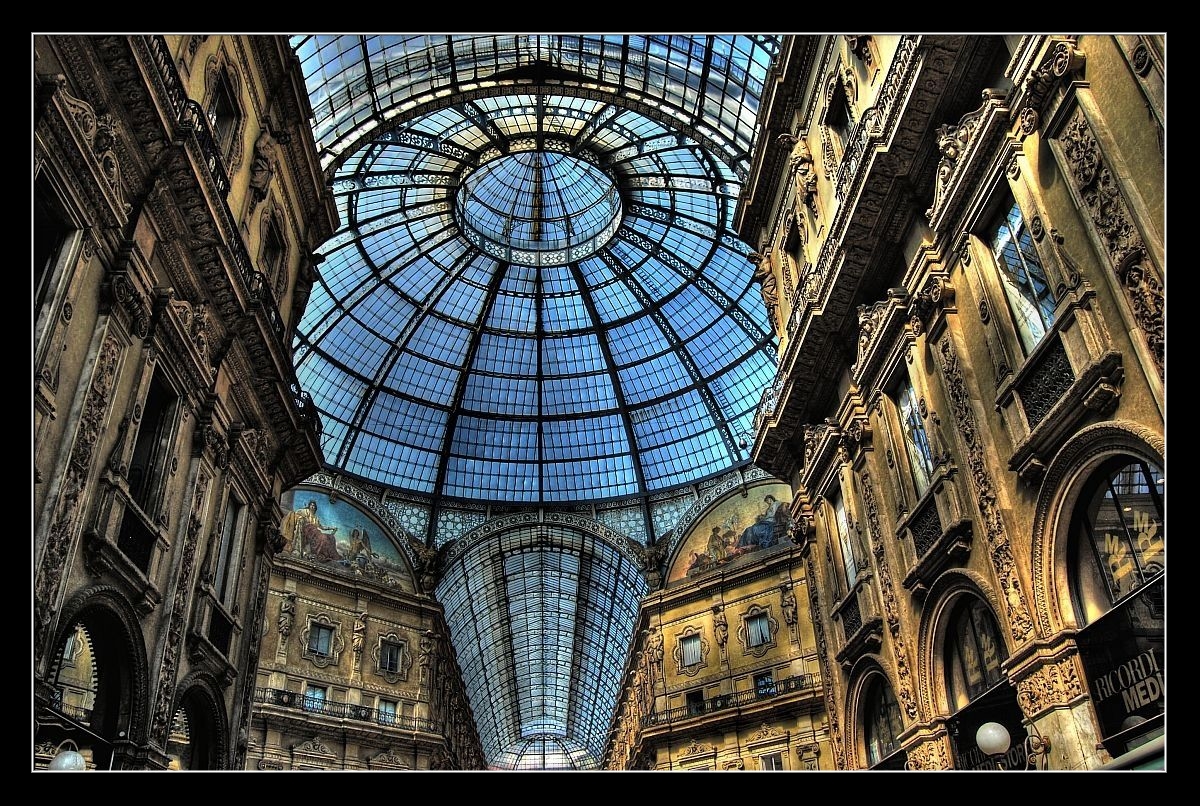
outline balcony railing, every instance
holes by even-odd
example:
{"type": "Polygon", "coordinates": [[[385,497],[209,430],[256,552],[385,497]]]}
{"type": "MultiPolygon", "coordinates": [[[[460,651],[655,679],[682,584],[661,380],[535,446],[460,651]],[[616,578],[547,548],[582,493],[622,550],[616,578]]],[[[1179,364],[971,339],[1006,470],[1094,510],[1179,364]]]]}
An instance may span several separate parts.
{"type": "Polygon", "coordinates": [[[270,287],[261,273],[254,269],[253,262],[242,238],[236,221],[225,200],[232,186],[224,158],[213,135],[203,108],[195,101],[187,97],[165,40],[162,36],[147,37],[153,58],[167,91],[167,97],[172,104],[181,130],[191,134],[212,182],[220,196],[220,203],[214,205],[217,216],[222,222],[229,254],[252,301],[257,304],[280,345],[284,346],[284,327],[277,303],[270,287]]]}
{"type": "Polygon", "coordinates": [[[439,734],[442,732],[439,724],[431,720],[409,716],[405,716],[367,706],[307,697],[303,693],[269,688],[255,688],[255,702],[312,713],[316,713],[333,718],[348,719],[407,730],[413,730],[439,734]]]}
{"type": "Polygon", "coordinates": [[[752,690],[721,695],[662,712],[656,712],[643,717],[642,726],[648,727],[676,722],[702,715],[712,714],[775,698],[814,687],[814,680],[812,674],[802,674],[759,686],[752,690]]]}

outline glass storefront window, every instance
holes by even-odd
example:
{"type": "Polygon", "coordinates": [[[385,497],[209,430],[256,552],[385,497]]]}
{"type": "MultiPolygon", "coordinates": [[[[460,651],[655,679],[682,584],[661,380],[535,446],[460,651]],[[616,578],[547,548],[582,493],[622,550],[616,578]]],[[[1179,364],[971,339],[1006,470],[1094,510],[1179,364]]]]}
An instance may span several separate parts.
{"type": "Polygon", "coordinates": [[[1165,582],[1164,474],[1157,465],[1131,457],[1119,457],[1106,462],[1093,475],[1078,504],[1073,519],[1072,573],[1077,617],[1083,626],[1077,641],[1089,682],[1090,693],[1106,749],[1116,757],[1162,734],[1165,709],[1165,663],[1164,652],[1165,582]]]}

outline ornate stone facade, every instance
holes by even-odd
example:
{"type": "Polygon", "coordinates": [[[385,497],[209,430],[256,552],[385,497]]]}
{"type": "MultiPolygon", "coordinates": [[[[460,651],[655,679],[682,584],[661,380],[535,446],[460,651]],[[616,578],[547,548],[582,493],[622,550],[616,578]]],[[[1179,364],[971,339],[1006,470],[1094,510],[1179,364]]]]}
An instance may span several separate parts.
{"type": "MultiPolygon", "coordinates": [[[[1153,487],[1163,462],[1164,281],[1162,36],[798,37],[785,49],[763,131],[820,132],[817,194],[804,249],[812,267],[794,297],[783,299],[780,368],[756,418],[754,459],[763,469],[791,479],[796,508],[816,513],[806,537],[810,608],[824,680],[829,735],[837,768],[939,769],[995,767],[974,744],[975,729],[987,718],[1031,737],[1006,762],[1068,770],[1144,762],[1162,752],[1161,643],[1162,511],[1154,495],[1140,506],[1138,547],[1101,549],[1118,558],[1139,551],[1149,562],[1139,606],[1080,589],[1094,572],[1069,539],[1089,533],[1080,513],[1107,473],[1147,473],[1153,487]],[[964,615],[969,609],[994,626],[987,695],[956,680],[964,615]],[[1026,326],[1024,296],[1002,272],[1019,251],[1031,270],[1046,274],[1039,325],[1026,326]],[[1148,679],[1142,695],[1123,700],[1132,721],[1122,723],[1104,653],[1127,654],[1128,678],[1148,679]],[[1108,607],[1110,624],[1138,623],[1119,639],[1089,626],[1108,607]],[[873,607],[879,609],[879,646],[864,638],[873,607]],[[1128,725],[1141,725],[1141,739],[1123,741],[1128,725]],[[860,553],[853,537],[862,532],[869,547],[860,553]],[[1122,756],[1142,740],[1150,749],[1122,756]]],[[[737,219],[741,235],[764,255],[786,247],[797,204],[794,174],[764,159],[774,170],[752,174],[737,219]]]]}

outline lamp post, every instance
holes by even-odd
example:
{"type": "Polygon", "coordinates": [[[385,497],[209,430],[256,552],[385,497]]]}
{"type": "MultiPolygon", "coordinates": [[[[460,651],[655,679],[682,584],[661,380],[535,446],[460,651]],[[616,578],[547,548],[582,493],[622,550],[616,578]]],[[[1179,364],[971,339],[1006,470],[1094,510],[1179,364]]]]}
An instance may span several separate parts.
{"type": "Polygon", "coordinates": [[[1010,747],[1011,739],[1009,732],[1003,725],[997,722],[985,722],[978,728],[976,735],[976,743],[981,752],[994,759],[999,769],[1004,770],[1003,759],[1010,747]]]}
{"type": "MultiPolygon", "coordinates": [[[[978,728],[976,735],[976,743],[981,752],[994,759],[999,770],[1006,770],[1003,760],[1009,750],[1011,738],[1005,726],[997,722],[985,722],[978,728]]],[[[1023,743],[1025,754],[1024,763],[1021,769],[1031,769],[1042,770],[1046,769],[1051,745],[1050,739],[1042,736],[1035,726],[1030,723],[1033,733],[1028,733],[1024,736],[1023,743]]]]}
{"type": "Polygon", "coordinates": [[[58,745],[55,755],[47,766],[48,770],[63,771],[83,771],[87,770],[86,758],[78,751],[78,747],[72,739],[67,739],[58,745]],[[65,747],[70,744],[70,748],[65,747]]]}

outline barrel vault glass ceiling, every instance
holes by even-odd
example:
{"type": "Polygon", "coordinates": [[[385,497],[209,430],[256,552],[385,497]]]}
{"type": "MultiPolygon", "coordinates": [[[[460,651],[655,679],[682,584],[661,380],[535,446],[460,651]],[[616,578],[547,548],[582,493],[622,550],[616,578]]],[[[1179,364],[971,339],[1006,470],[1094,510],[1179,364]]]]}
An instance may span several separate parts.
{"type": "MultiPolygon", "coordinates": [[[[341,228],[328,244],[294,345],[298,378],[322,414],[325,464],[342,472],[433,501],[464,500],[549,507],[642,496],[676,488],[745,465],[754,409],[776,370],[774,338],[747,257],[750,248],[732,232],[733,211],[755,147],[759,98],[778,42],[765,36],[495,35],[293,36],[308,88],[318,152],[339,209],[341,228]]],[[[460,572],[489,581],[488,606],[446,607],[488,762],[499,767],[594,767],[602,752],[643,584],[636,565],[586,535],[539,529],[512,536],[508,549],[463,552],[460,572]],[[494,658],[502,636],[509,653],[494,658]]]]}

